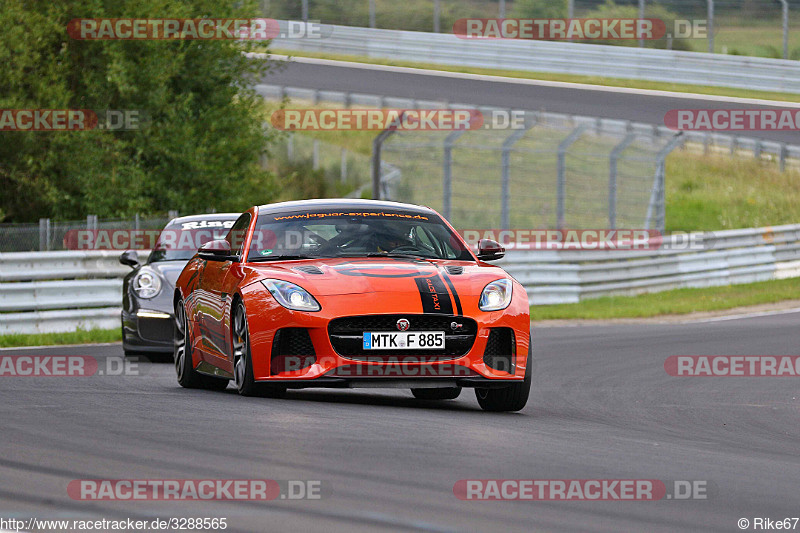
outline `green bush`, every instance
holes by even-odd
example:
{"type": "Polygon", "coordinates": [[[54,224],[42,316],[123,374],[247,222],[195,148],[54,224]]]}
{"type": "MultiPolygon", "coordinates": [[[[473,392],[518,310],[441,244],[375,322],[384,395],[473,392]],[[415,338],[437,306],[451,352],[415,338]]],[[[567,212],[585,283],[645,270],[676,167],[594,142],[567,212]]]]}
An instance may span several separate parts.
{"type": "Polygon", "coordinates": [[[269,68],[268,61],[245,58],[241,52],[250,46],[230,40],[198,41],[85,41],[71,39],[66,33],[67,22],[75,18],[161,17],[192,18],[207,14],[217,18],[254,16],[259,13],[255,2],[208,0],[134,0],[123,2],[108,0],[33,0],[25,2],[4,2],[0,15],[0,61],[5,66],[0,82],[0,109],[54,109],[137,110],[148,118],[144,128],[136,131],[2,132],[0,147],[0,209],[11,221],[31,221],[41,217],[80,218],[89,213],[109,217],[177,209],[186,214],[209,209],[236,210],[249,206],[247,192],[256,188],[271,198],[276,193],[275,179],[257,164],[266,144],[259,111],[262,99],[246,87],[248,80],[262,76],[269,68]]]}

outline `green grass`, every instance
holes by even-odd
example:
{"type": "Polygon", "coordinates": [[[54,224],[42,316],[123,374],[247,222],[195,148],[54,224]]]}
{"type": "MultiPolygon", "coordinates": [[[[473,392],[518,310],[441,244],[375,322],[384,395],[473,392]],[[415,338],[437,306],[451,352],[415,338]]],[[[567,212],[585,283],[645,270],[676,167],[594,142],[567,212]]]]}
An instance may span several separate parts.
{"type": "Polygon", "coordinates": [[[614,296],[592,299],[573,304],[563,304],[539,306],[531,306],[531,320],[566,319],[603,319],[652,317],[662,315],[679,315],[697,312],[726,310],[738,307],[772,303],[793,299],[800,299],[800,278],[787,279],[698,289],[688,288],[634,296],[614,296]]]}
{"type": "Polygon", "coordinates": [[[504,77],[598,85],[604,86],[655,90],[734,97],[763,99],[795,102],[800,100],[799,94],[732,88],[707,86],[606,77],[524,71],[515,70],[452,66],[429,63],[391,60],[338,54],[270,49],[270,54],[280,54],[299,57],[308,57],[384,65],[408,67],[432,70],[499,76],[504,77]]]}
{"type": "Polygon", "coordinates": [[[31,346],[42,346],[72,344],[88,344],[117,342],[121,341],[121,331],[118,327],[117,329],[107,330],[91,329],[93,330],[78,330],[73,332],[57,333],[35,334],[16,334],[0,335],[0,348],[31,346]]]}
{"type": "MultiPolygon", "coordinates": [[[[781,9],[777,0],[774,4],[776,12],[773,18],[766,20],[759,20],[735,18],[719,18],[715,23],[714,51],[718,53],[726,52],[730,54],[778,58],[782,58],[783,48],[783,37],[781,17],[777,12],[781,9]]],[[[800,18],[790,15],[790,27],[788,47],[791,59],[800,59],[800,36],[792,29],[797,27],[800,18]]],[[[708,52],[708,43],[706,39],[686,39],[692,50],[702,52],[708,52]]]]}
{"type": "Polygon", "coordinates": [[[676,151],[667,158],[666,175],[666,231],[710,231],[795,223],[800,222],[800,172],[793,171],[780,172],[774,163],[750,159],[713,155],[705,156],[676,151]]]}

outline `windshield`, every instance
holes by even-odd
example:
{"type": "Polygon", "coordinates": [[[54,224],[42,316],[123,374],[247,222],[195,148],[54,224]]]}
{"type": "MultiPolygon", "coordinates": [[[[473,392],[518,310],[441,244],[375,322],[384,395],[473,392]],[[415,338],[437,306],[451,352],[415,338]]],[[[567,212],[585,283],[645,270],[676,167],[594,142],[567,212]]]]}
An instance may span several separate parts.
{"type": "Polygon", "coordinates": [[[333,257],[401,256],[418,258],[437,259],[475,260],[462,242],[437,215],[410,212],[303,212],[275,215],[267,214],[259,216],[248,255],[248,261],[264,261],[286,259],[333,257]]]}
{"type": "Polygon", "coordinates": [[[180,260],[187,261],[193,257],[202,245],[212,240],[224,239],[236,220],[197,220],[169,224],[162,230],[148,259],[149,263],[180,260]]]}

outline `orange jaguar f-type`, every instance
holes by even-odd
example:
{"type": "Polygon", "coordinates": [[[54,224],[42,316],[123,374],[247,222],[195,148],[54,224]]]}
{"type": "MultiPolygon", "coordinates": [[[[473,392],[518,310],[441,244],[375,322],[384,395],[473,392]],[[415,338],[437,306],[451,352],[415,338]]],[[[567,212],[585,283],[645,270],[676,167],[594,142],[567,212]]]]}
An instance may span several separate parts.
{"type": "Polygon", "coordinates": [[[504,256],[504,250],[496,241],[480,240],[476,256],[452,227],[433,209],[395,202],[339,199],[286,202],[250,208],[238,218],[225,239],[207,242],[188,263],[177,280],[173,300],[175,312],[174,361],[180,386],[223,390],[231,379],[244,396],[283,396],[287,390],[310,387],[408,387],[416,398],[427,400],[455,399],[464,387],[474,388],[481,408],[492,411],[516,411],[526,406],[531,382],[531,348],[528,299],[524,288],[501,268],[486,263],[504,256]]]}

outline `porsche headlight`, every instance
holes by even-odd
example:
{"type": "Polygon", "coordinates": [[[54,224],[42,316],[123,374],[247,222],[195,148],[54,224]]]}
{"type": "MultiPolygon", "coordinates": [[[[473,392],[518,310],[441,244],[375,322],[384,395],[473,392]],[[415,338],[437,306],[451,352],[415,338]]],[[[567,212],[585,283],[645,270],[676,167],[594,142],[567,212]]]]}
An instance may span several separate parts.
{"type": "Polygon", "coordinates": [[[279,304],[288,309],[300,311],[318,311],[322,308],[315,298],[303,288],[293,283],[275,279],[267,279],[261,281],[270,292],[279,304]]]}
{"type": "Polygon", "coordinates": [[[135,276],[133,280],[133,289],[139,298],[148,299],[153,298],[160,292],[162,284],[159,276],[154,271],[146,269],[141,269],[135,276]]]}
{"type": "Polygon", "coordinates": [[[482,291],[479,303],[479,308],[483,311],[495,311],[505,309],[510,305],[512,297],[512,282],[508,279],[500,279],[488,284],[482,291]]]}

